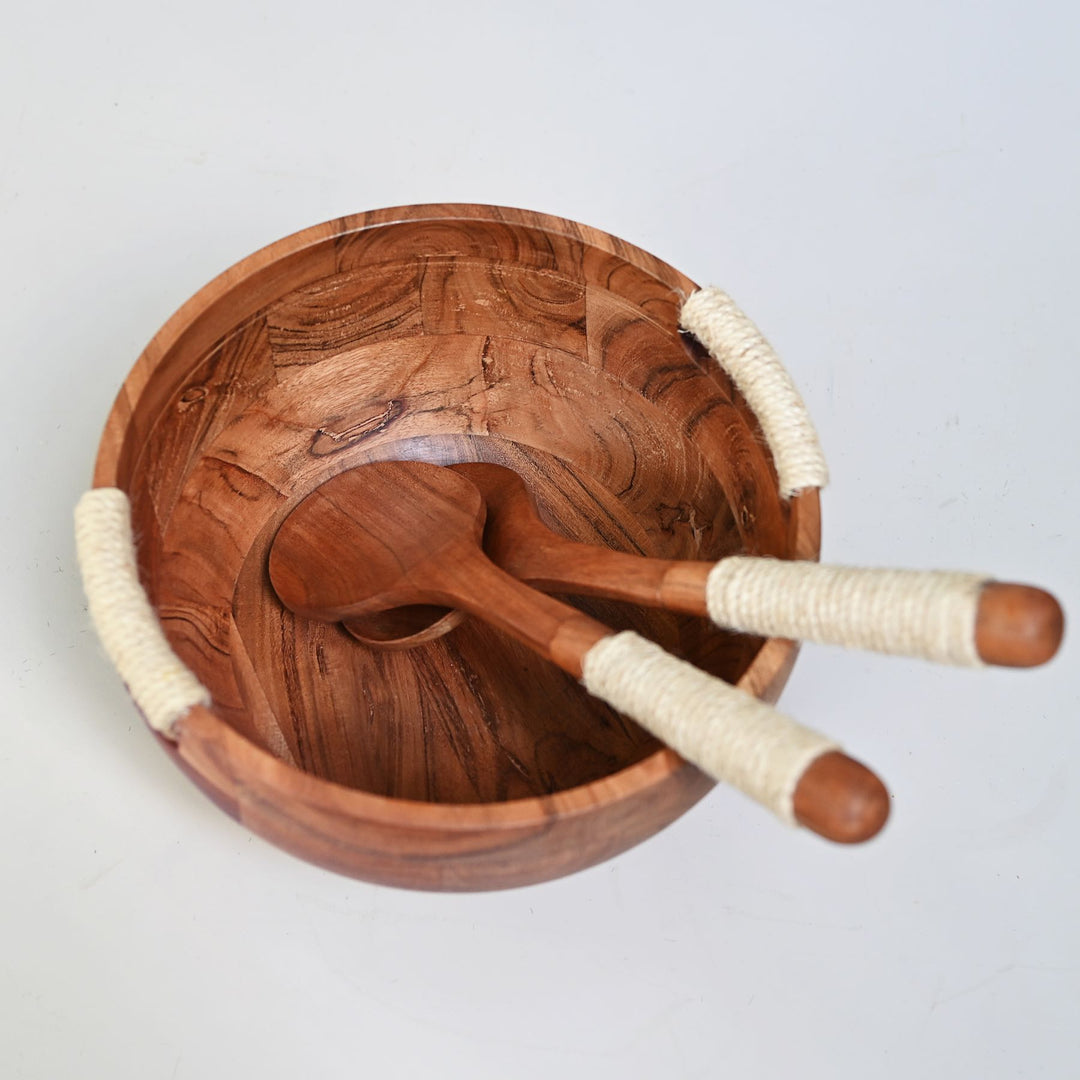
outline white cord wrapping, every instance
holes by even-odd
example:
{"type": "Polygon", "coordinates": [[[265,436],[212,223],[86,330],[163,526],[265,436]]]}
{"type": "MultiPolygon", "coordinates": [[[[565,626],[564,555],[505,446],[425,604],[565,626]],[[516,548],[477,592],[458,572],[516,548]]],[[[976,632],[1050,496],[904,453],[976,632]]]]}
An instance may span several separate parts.
{"type": "Polygon", "coordinates": [[[909,570],[865,569],[821,565],[810,562],[735,556],[720,561],[709,574],[705,593],[709,615],[718,625],[748,633],[813,641],[968,666],[982,666],[975,644],[975,626],[980,592],[987,579],[977,574],[909,570]]]}
{"type": "Polygon", "coordinates": [[[210,694],[171,649],[139,580],[131,524],[130,504],[125,493],[117,488],[99,488],[84,493],[75,510],[75,530],[78,560],[92,620],[107,653],[152,729],[172,737],[175,723],[195,705],[210,705],[210,694]]]}
{"type": "Polygon", "coordinates": [[[731,377],[759,421],[776,466],[781,495],[786,499],[804,488],[823,488],[828,480],[828,470],[817,434],[801,396],[775,352],[758,329],[726,293],[715,287],[693,292],[682,305],[680,325],[699,339],[731,377]]]}
{"type": "Polygon", "coordinates": [[[794,824],[793,798],[797,783],[811,762],[825,752],[838,749],[836,744],[798,724],[769,705],[665,652],[661,647],[629,630],[602,639],[584,655],[582,682],[588,691],[637,721],[658,738],[713,777],[739,789],[788,822],[794,824]]]}

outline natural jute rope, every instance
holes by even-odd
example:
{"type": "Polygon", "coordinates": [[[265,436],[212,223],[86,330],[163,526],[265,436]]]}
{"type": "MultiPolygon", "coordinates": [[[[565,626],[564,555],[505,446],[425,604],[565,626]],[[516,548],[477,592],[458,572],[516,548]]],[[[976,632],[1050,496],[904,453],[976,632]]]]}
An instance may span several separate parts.
{"type": "Polygon", "coordinates": [[[815,641],[960,665],[982,666],[975,644],[976,617],[980,592],[987,578],[965,573],[836,567],[807,562],[734,556],[722,560],[709,572],[705,598],[711,618],[720,625],[749,633],[815,641]]]}
{"type": "Polygon", "coordinates": [[[836,744],[802,726],[756,698],[705,673],[629,630],[601,639],[584,657],[582,682],[589,692],[637,720],[672,749],[696,762],[706,773],[743,791],[788,822],[794,824],[793,797],[798,781],[812,761],[822,754],[838,748],[836,744]]]}
{"type": "Polygon", "coordinates": [[[698,338],[729,375],[758,419],[776,466],[781,494],[786,499],[804,488],[823,488],[828,480],[828,469],[815,429],[799,393],[775,352],[758,329],[726,293],[717,288],[705,288],[691,294],[682,305],[680,325],[698,338]]]}
{"type": "Polygon", "coordinates": [[[99,488],[84,493],[75,510],[75,530],[78,558],[92,622],[107,653],[151,727],[173,738],[175,723],[197,704],[210,705],[210,694],[171,649],[139,580],[132,532],[129,500],[124,492],[115,488],[99,488]]]}

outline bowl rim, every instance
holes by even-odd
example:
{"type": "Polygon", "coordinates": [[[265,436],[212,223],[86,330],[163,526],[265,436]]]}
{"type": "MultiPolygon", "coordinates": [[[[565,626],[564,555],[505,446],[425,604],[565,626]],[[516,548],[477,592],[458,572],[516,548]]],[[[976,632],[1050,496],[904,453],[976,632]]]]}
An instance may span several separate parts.
{"type": "MultiPolygon", "coordinates": [[[[688,771],[701,776],[698,769],[664,746],[633,764],[588,783],[544,795],[481,803],[443,803],[386,796],[336,783],[296,768],[253,742],[218,716],[212,707],[197,706],[178,722],[170,748],[188,770],[193,770],[231,805],[247,790],[246,777],[288,801],[377,825],[468,833],[479,830],[533,828],[545,821],[587,814],[643,794],[688,771]],[[219,754],[225,752],[230,768],[222,771],[219,754]]],[[[163,360],[185,332],[205,312],[259,272],[302,250],[353,234],[397,224],[447,220],[474,220],[533,228],[602,249],[648,272],[684,297],[699,288],[691,279],[645,250],[598,229],[546,213],[493,205],[466,203],[427,203],[391,207],[333,218],[276,240],[234,263],[191,296],[167,320],[147,344],[126,377],[110,411],[98,446],[92,487],[125,487],[121,473],[122,452],[130,421],[163,360]]],[[[765,700],[776,701],[797,656],[799,643],[773,637],[765,641],[736,685],[765,700]]],[[[809,488],[790,498],[789,552],[791,558],[817,561],[820,554],[820,501],[817,489],[809,488]]],[[[704,785],[698,797],[714,785],[711,780],[704,785]]]]}

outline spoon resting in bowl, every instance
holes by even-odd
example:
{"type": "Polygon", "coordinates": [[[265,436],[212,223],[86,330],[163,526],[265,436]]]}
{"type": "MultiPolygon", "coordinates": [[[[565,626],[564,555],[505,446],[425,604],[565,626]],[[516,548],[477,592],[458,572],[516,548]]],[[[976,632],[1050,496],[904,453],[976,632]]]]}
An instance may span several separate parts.
{"type": "MultiPolygon", "coordinates": [[[[783,637],[946,661],[964,659],[991,665],[1029,667],[1045,663],[1056,653],[1063,636],[1064,618],[1057,600],[1041,588],[943,572],[853,568],[744,556],[713,562],[654,559],[573,541],[554,532],[544,523],[525,481],[511,469],[492,463],[463,463],[450,467],[479,487],[487,508],[483,547],[494,563],[515,578],[543,591],[602,597],[707,617],[723,628],[757,635],[783,637]],[[934,627],[948,623],[940,634],[934,627]]],[[[407,648],[436,638],[457,626],[465,612],[436,606],[409,606],[348,619],[345,627],[363,643],[382,648],[407,648]]]]}
{"type": "Polygon", "coordinates": [[[420,462],[380,462],[340,474],[316,489],[295,507],[274,538],[269,557],[269,576],[282,603],[299,615],[325,621],[344,621],[408,605],[436,605],[463,610],[508,633],[577,679],[595,696],[631,718],[714,778],[733,785],[783,817],[837,842],[858,842],[877,834],[889,814],[889,796],[879,778],[828,740],[791,720],[769,705],[667,653],[629,630],[618,634],[579,611],[526,586],[494,565],[481,548],[486,506],[478,488],[458,472],[420,462]]]}

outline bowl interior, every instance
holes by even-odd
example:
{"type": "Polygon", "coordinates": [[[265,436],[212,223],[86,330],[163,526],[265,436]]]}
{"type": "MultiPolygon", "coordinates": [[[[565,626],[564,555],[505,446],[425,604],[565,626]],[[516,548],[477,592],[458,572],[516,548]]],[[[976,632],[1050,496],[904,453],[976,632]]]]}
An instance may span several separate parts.
{"type": "MultiPolygon", "coordinates": [[[[618,772],[658,749],[650,735],[589,696],[575,681],[474,618],[440,639],[405,652],[362,647],[340,627],[301,619],[282,608],[269,582],[266,557],[278,525],[302,497],[333,475],[371,460],[496,461],[522,474],[552,527],[574,538],[663,558],[715,559],[733,552],[792,555],[792,523],[754,419],[713,360],[677,329],[679,303],[693,283],[659,261],[605,234],[541,215],[479,207],[416,208],[333,222],[282,241],[240,264],[191,300],[157,336],[129,381],[99,457],[97,483],[116,483],[131,495],[142,577],[174,648],[214,695],[214,713],[248,739],[303,772],[373,794],[442,803],[496,802],[572,788],[618,772]]],[[[716,630],[702,620],[597,600],[571,601],[616,629],[632,628],[729,681],[739,681],[762,642],[716,630]]]]}

